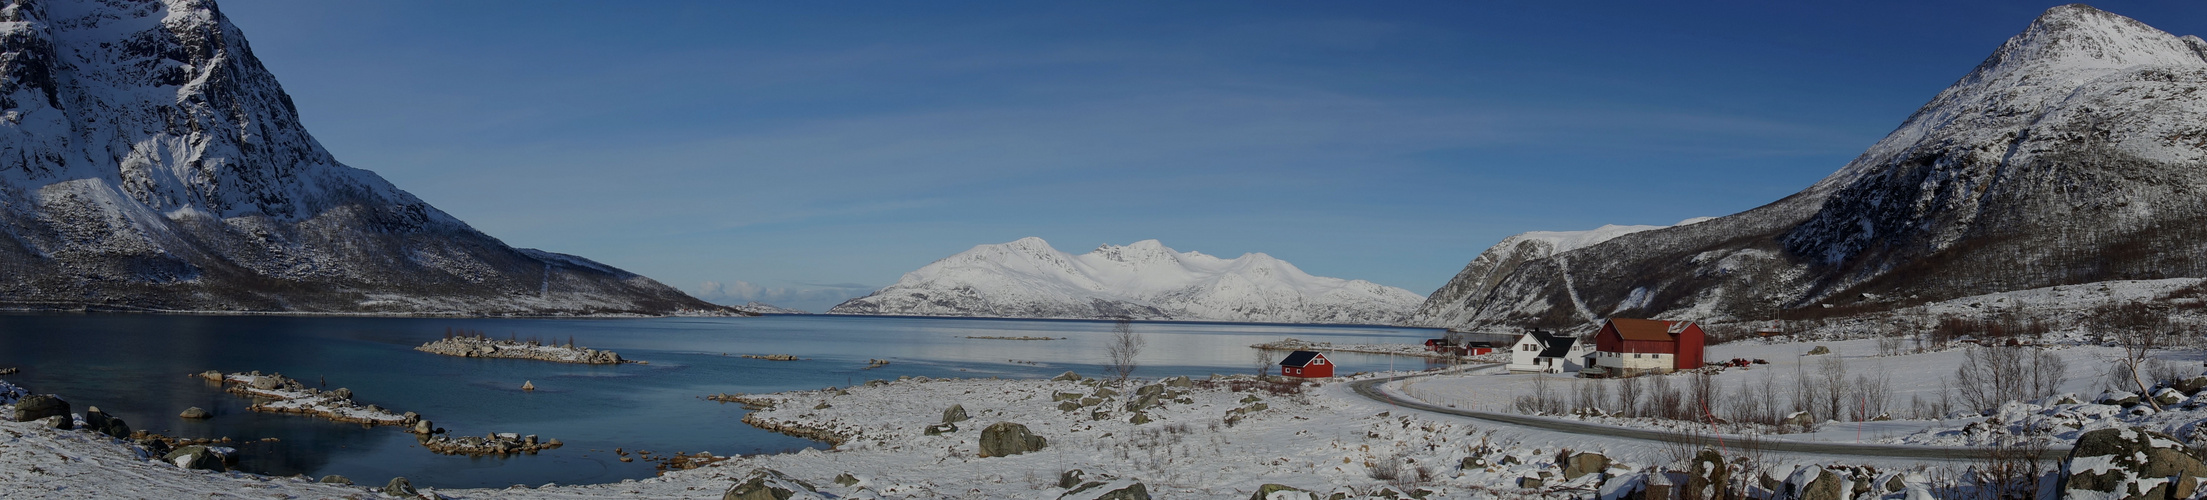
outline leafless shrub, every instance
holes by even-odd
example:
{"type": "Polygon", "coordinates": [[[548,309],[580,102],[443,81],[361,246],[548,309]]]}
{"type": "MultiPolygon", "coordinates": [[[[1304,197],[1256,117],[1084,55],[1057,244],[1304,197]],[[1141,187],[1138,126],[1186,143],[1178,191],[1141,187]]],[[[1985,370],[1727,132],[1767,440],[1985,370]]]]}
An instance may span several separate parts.
{"type": "Polygon", "coordinates": [[[2067,363],[2054,354],[2033,348],[2017,346],[1996,345],[1970,347],[1965,352],[1965,361],[1955,369],[1954,383],[1962,406],[1973,411],[1989,411],[2008,401],[2027,401],[2052,395],[2066,378],[2067,363]]]}
{"type": "Polygon", "coordinates": [[[1119,384],[1123,385],[1139,365],[1136,359],[1146,344],[1146,340],[1139,334],[1134,332],[1131,320],[1122,319],[1115,322],[1113,335],[1106,345],[1107,355],[1110,363],[1109,368],[1119,384]]]}
{"type": "Polygon", "coordinates": [[[1527,414],[1558,414],[1567,411],[1563,402],[1551,389],[1547,376],[1535,375],[1534,384],[1534,390],[1532,394],[1520,395],[1513,399],[1513,407],[1517,412],[1527,414]]]}
{"type": "Polygon", "coordinates": [[[1275,361],[1273,352],[1268,349],[1252,348],[1252,356],[1251,360],[1255,370],[1255,375],[1260,378],[1266,377],[1275,361]]]}
{"type": "Polygon", "coordinates": [[[1819,386],[1823,390],[1817,395],[1823,399],[1820,408],[1822,412],[1817,415],[1817,420],[1839,420],[1844,418],[1844,404],[1851,390],[1848,386],[1847,371],[1844,359],[1835,354],[1823,357],[1819,362],[1818,372],[1819,378],[1819,386]]]}
{"type": "Polygon", "coordinates": [[[1616,401],[1613,405],[1616,414],[1627,417],[1635,417],[1641,415],[1639,411],[1643,390],[1642,377],[1627,377],[1619,380],[1616,401]]]}
{"type": "Polygon", "coordinates": [[[2039,480],[2047,471],[2042,458],[2049,446],[2049,440],[2043,435],[2005,436],[1986,450],[1984,459],[1972,467],[1971,482],[1980,497],[2005,500],[2011,499],[2024,500],[2035,498],[2039,480]]]}
{"type": "Polygon", "coordinates": [[[1848,414],[1855,421],[1868,421],[1888,414],[1892,392],[1889,376],[1881,370],[1874,378],[1868,375],[1857,375],[1850,387],[1852,395],[1849,399],[1850,406],[1848,414]]]}

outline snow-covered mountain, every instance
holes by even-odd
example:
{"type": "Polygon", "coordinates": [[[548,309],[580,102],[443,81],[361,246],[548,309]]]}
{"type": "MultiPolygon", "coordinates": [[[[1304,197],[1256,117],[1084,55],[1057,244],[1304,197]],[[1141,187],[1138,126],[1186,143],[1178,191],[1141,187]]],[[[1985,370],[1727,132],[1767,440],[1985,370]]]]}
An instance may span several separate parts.
{"type": "Polygon", "coordinates": [[[0,5],[0,306],[196,310],[532,314],[725,310],[640,276],[574,256],[508,247],[367,171],[342,165],[307,133],[289,96],[255,57],[243,34],[208,0],[27,0],[0,5]]]}
{"type": "Polygon", "coordinates": [[[2207,40],[2171,35],[2134,20],[2081,5],[2052,8],[1855,160],[1804,191],[1753,210],[1689,225],[1633,232],[1571,250],[1527,249],[1526,236],[1514,237],[1485,252],[1423,305],[1409,324],[1469,328],[1500,326],[1578,327],[1608,315],[1710,320],[1769,319],[1786,310],[1793,316],[1872,311],[1964,296],[2098,281],[2207,276],[2207,218],[2207,72],[2207,40]]]}
{"type": "Polygon", "coordinates": [[[1124,246],[1104,245],[1087,254],[1074,255],[1054,249],[1042,239],[1030,237],[1003,244],[980,245],[908,273],[891,286],[832,308],[830,314],[871,314],[990,317],[1189,320],[1310,323],[1390,324],[1401,320],[1424,299],[1411,291],[1364,281],[1312,276],[1289,263],[1258,252],[1227,260],[1197,252],[1177,252],[1152,239],[1124,246]]]}

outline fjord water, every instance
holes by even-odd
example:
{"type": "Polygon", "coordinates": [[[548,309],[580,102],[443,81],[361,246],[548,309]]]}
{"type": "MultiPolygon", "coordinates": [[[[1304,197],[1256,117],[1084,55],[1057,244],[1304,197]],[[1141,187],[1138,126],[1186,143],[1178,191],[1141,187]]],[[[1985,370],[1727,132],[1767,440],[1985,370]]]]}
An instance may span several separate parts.
{"type": "MultiPolygon", "coordinates": [[[[1089,376],[1102,375],[1111,322],[830,316],[770,316],[754,318],[545,319],[388,318],[83,314],[0,314],[0,367],[17,366],[23,371],[0,379],[67,399],[77,414],[94,405],[140,429],[181,437],[231,438],[243,455],[239,469],[266,474],[342,475],[367,485],[404,475],[417,485],[454,488],[614,482],[656,474],[650,462],[619,462],[614,449],[730,455],[788,451],[825,444],[763,431],[739,422],[746,410],[701,399],[715,393],[757,393],[845,386],[901,376],[1043,378],[1070,370],[1089,376]],[[356,401],[419,414],[459,436],[511,431],[562,440],[565,447],[532,455],[472,457],[433,454],[396,427],[369,428],[302,416],[247,411],[252,400],[222,392],[216,385],[189,375],[208,370],[278,372],[311,385],[352,388],[356,401]],[[477,330],[501,339],[509,336],[612,350],[650,364],[591,366],[521,360],[455,358],[414,351],[411,347],[442,337],[448,329],[477,330]],[[216,417],[193,422],[176,415],[189,406],[205,407],[216,417]],[[1042,341],[972,339],[967,336],[1036,336],[1064,339],[1042,341]],[[741,354],[795,354],[803,361],[744,359],[741,354]],[[891,360],[887,366],[867,370],[868,359],[891,360]],[[534,392],[519,391],[524,380],[534,384],[534,392]]],[[[1340,343],[1414,342],[1439,334],[1436,330],[1359,326],[1138,322],[1132,327],[1147,340],[1136,377],[1254,372],[1250,344],[1287,338],[1340,343]]],[[[1331,354],[1343,373],[1389,369],[1387,356],[1331,354]]],[[[1422,368],[1423,363],[1403,357],[1398,368],[1422,368]]]]}

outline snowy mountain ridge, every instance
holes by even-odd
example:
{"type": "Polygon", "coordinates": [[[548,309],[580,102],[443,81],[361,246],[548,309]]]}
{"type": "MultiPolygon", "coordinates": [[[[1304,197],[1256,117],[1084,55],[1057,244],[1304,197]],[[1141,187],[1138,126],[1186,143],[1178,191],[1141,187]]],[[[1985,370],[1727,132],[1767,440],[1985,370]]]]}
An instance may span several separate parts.
{"type": "Polygon", "coordinates": [[[1623,234],[1568,252],[1539,252],[1515,237],[1485,251],[1423,305],[1407,324],[1464,328],[1523,327],[1579,328],[1606,315],[1708,321],[1751,320],[1877,311],[1966,296],[2102,281],[2206,277],[2207,223],[2207,123],[2207,41],[2171,35],[2131,19],[2082,5],[2052,7],[1854,160],[1797,194],[1745,212],[1692,224],[1623,234]]]}
{"type": "Polygon", "coordinates": [[[574,256],[508,247],[369,172],[341,164],[303,129],[294,103],[253,54],[242,32],[209,0],[32,0],[0,5],[0,306],[151,310],[478,314],[665,313],[680,311],[728,311],[637,275],[574,256]]]}
{"type": "Polygon", "coordinates": [[[1111,318],[1266,322],[1387,324],[1400,320],[1424,298],[1410,291],[1364,281],[1312,276],[1289,263],[1259,252],[1226,259],[1195,252],[1177,252],[1152,239],[1125,245],[1103,245],[1086,254],[1074,255],[1056,250],[1041,238],[1029,237],[1006,243],[981,245],[907,273],[893,285],[833,307],[830,314],[862,314],[1107,319],[1111,318]]]}

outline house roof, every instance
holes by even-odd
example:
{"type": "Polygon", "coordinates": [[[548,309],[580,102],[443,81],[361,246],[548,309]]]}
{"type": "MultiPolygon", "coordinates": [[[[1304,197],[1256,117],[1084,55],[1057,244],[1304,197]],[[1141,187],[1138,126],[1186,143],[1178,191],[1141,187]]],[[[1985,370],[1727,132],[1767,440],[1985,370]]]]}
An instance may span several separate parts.
{"type": "Polygon", "coordinates": [[[1315,359],[1323,357],[1318,352],[1312,351],[1294,351],[1279,363],[1283,366],[1303,367],[1307,365],[1315,359]]]}
{"type": "Polygon", "coordinates": [[[1673,342],[1677,340],[1672,331],[1675,322],[1658,320],[1632,319],[1626,318],[1613,318],[1608,320],[1623,340],[1673,342]]]}
{"type": "Polygon", "coordinates": [[[1559,358],[1568,356],[1571,349],[1577,338],[1536,331],[1530,334],[1543,348],[1537,357],[1552,358],[1559,358]]]}

